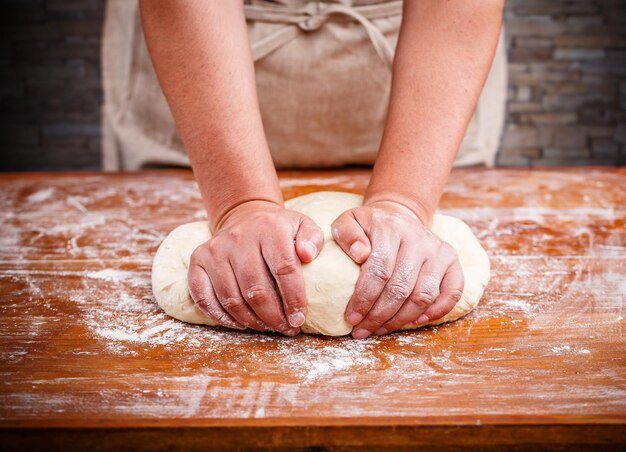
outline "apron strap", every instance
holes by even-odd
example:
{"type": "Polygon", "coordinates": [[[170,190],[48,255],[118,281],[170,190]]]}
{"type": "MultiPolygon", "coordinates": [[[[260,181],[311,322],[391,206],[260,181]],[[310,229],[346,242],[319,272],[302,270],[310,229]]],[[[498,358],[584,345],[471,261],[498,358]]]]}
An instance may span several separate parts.
{"type": "Polygon", "coordinates": [[[371,42],[380,58],[390,67],[393,61],[394,51],[382,33],[370,20],[398,15],[402,13],[402,0],[370,5],[358,6],[349,6],[341,4],[328,4],[317,1],[307,3],[303,8],[295,9],[276,5],[268,2],[260,1],[245,5],[245,15],[247,20],[286,24],[286,25],[257,42],[252,44],[253,61],[257,61],[276,50],[302,33],[318,30],[329,20],[332,15],[343,15],[360,23],[366,31],[371,42]]]}

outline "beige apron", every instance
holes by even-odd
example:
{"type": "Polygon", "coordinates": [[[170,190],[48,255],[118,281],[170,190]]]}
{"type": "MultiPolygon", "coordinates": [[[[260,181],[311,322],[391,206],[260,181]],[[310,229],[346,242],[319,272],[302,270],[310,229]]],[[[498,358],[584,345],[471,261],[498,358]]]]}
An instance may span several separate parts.
{"type": "MultiPolygon", "coordinates": [[[[326,167],[350,164],[372,164],[376,157],[386,115],[391,79],[391,67],[401,19],[401,1],[377,1],[369,0],[313,2],[301,0],[263,1],[246,1],[245,9],[255,68],[261,114],[273,160],[278,168],[326,167]]],[[[132,170],[152,166],[189,166],[189,162],[153,69],[145,44],[136,0],[109,0],[107,5],[102,54],[105,101],[103,111],[103,166],[105,170],[132,170]]],[[[506,60],[502,35],[493,66],[454,165],[493,164],[503,126],[506,95],[506,60]]]]}

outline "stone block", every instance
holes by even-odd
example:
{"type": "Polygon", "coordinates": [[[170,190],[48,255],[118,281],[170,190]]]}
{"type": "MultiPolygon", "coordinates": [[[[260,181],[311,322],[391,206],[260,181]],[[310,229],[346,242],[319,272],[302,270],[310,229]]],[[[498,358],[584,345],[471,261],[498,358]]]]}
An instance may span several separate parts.
{"type": "Polygon", "coordinates": [[[545,111],[577,111],[586,104],[593,102],[602,102],[609,103],[613,101],[613,99],[601,96],[600,93],[594,93],[590,94],[546,94],[543,98],[543,107],[545,111]]]}
{"type": "Polygon", "coordinates": [[[2,99],[8,97],[24,97],[25,93],[25,89],[23,80],[17,79],[4,79],[0,84],[0,95],[2,99]]]}
{"type": "MultiPolygon", "coordinates": [[[[532,168],[549,167],[561,167],[584,166],[588,166],[597,165],[598,163],[591,158],[583,159],[574,159],[552,158],[541,158],[530,161],[530,163],[532,168]]],[[[604,163],[609,165],[613,163],[604,163]]]]}
{"type": "Polygon", "coordinates": [[[556,36],[554,39],[554,46],[561,48],[596,49],[601,48],[619,48],[626,47],[626,36],[622,35],[616,35],[602,34],[598,35],[576,34],[566,34],[564,35],[556,36]]]}
{"type": "Polygon", "coordinates": [[[42,130],[42,135],[45,137],[66,137],[79,136],[83,137],[98,136],[100,135],[100,128],[98,125],[84,124],[79,124],[67,122],[61,123],[45,124],[42,130]]]}
{"type": "Polygon", "coordinates": [[[591,148],[593,156],[608,157],[617,157],[620,152],[620,145],[612,139],[600,138],[596,139],[593,139],[591,143],[591,148]]]}
{"type": "Polygon", "coordinates": [[[527,114],[528,120],[530,123],[544,125],[564,125],[576,123],[578,119],[578,115],[576,113],[564,112],[561,113],[557,112],[541,112],[537,113],[531,113],[527,114]]]}
{"type": "Polygon", "coordinates": [[[602,101],[593,101],[582,104],[578,111],[578,115],[581,122],[587,124],[602,125],[600,124],[615,125],[618,121],[618,116],[612,106],[602,101]]]}
{"type": "Polygon", "coordinates": [[[626,123],[620,123],[616,128],[614,134],[614,140],[622,144],[626,143],[626,123]]]}
{"type": "Polygon", "coordinates": [[[515,125],[509,124],[504,129],[501,147],[516,148],[540,148],[549,145],[551,142],[550,132],[545,128],[527,125],[515,125]]]}
{"type": "Polygon", "coordinates": [[[584,128],[577,126],[554,126],[549,128],[551,137],[550,142],[550,146],[557,148],[585,148],[587,145],[587,133],[584,128]]]}
{"type": "Polygon", "coordinates": [[[621,76],[626,76],[626,60],[622,59],[610,59],[606,58],[604,59],[595,61],[591,60],[585,61],[581,61],[581,70],[586,73],[595,74],[621,76]]]}
{"type": "Polygon", "coordinates": [[[521,148],[501,147],[499,151],[499,156],[517,156],[527,158],[539,158],[542,154],[542,150],[539,148],[521,148]]]}
{"type": "Polygon", "coordinates": [[[539,47],[548,48],[553,47],[553,40],[550,38],[546,38],[527,36],[517,36],[514,41],[516,47],[539,47]]]}
{"type": "Polygon", "coordinates": [[[527,3],[513,7],[513,12],[519,16],[548,16],[575,15],[592,15],[599,12],[599,7],[595,3],[590,1],[584,2],[569,2],[565,3],[545,1],[537,4],[527,3]]]}
{"type": "Polygon", "coordinates": [[[538,102],[508,102],[508,111],[511,113],[534,112],[542,111],[542,104],[538,102]]]}
{"type": "Polygon", "coordinates": [[[23,146],[31,146],[38,145],[40,141],[38,126],[23,124],[0,124],[0,138],[4,144],[14,146],[12,145],[23,146]]]}
{"type": "Polygon", "coordinates": [[[601,49],[591,49],[569,48],[558,48],[554,50],[554,58],[558,60],[580,60],[601,59],[605,57],[605,51],[601,49]]]}
{"type": "Polygon", "coordinates": [[[509,52],[509,60],[515,62],[540,61],[547,61],[552,59],[553,52],[551,48],[535,47],[513,47],[509,52]]]}
{"type": "Polygon", "coordinates": [[[516,95],[517,100],[523,102],[527,102],[531,100],[532,92],[531,88],[528,86],[519,86],[517,89],[517,97],[516,95]]]}
{"type": "Polygon", "coordinates": [[[542,157],[548,159],[560,159],[564,160],[583,159],[588,159],[591,155],[590,149],[585,148],[545,148],[543,150],[542,157]]]}
{"type": "Polygon", "coordinates": [[[599,25],[604,23],[604,17],[601,15],[587,15],[583,16],[570,16],[565,19],[566,23],[577,26],[594,25],[599,25]]]}
{"type": "Polygon", "coordinates": [[[506,32],[512,36],[548,37],[556,36],[564,33],[567,29],[567,25],[562,22],[554,21],[541,21],[531,18],[523,18],[511,17],[506,19],[506,32]]]}
{"type": "Polygon", "coordinates": [[[548,72],[540,73],[536,72],[518,73],[509,74],[509,83],[514,85],[537,86],[543,87],[557,83],[575,82],[580,80],[578,73],[569,71],[559,71],[557,72],[548,72]]]}
{"type": "Polygon", "coordinates": [[[585,126],[586,132],[587,130],[587,135],[591,138],[613,138],[615,131],[615,126],[592,125],[590,126],[585,126]]]}
{"type": "Polygon", "coordinates": [[[499,167],[530,167],[530,159],[521,156],[515,155],[506,155],[498,154],[496,158],[496,165],[499,167]]]}

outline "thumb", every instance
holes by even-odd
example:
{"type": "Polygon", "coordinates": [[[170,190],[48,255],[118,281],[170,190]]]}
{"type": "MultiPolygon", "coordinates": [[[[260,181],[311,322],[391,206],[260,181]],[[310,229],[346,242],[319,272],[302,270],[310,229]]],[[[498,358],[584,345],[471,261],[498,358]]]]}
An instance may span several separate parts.
{"type": "Polygon", "coordinates": [[[304,216],[300,224],[300,226],[296,234],[295,241],[296,252],[300,260],[304,263],[308,263],[315,259],[323,247],[324,239],[323,233],[317,224],[313,220],[308,217],[304,216]]]}
{"type": "Polygon", "coordinates": [[[351,211],[347,211],[338,217],[333,223],[331,227],[333,237],[346,254],[348,254],[356,263],[361,264],[367,260],[371,252],[371,246],[370,241],[362,227],[356,219],[351,211]]]}

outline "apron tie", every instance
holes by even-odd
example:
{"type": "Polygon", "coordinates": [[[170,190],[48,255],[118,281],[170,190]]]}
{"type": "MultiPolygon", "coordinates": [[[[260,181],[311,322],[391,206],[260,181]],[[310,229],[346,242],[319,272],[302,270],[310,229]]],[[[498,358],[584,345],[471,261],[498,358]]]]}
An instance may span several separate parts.
{"type": "Polygon", "coordinates": [[[370,20],[402,14],[402,1],[395,1],[371,5],[357,6],[349,6],[341,4],[328,4],[317,1],[307,3],[303,8],[294,9],[280,6],[265,1],[257,1],[245,5],[245,13],[246,19],[266,22],[287,24],[286,26],[275,31],[252,45],[253,61],[257,61],[276,50],[302,33],[312,32],[318,30],[329,20],[332,15],[342,15],[354,20],[362,25],[379,57],[391,68],[393,61],[394,51],[382,33],[370,20]]]}

